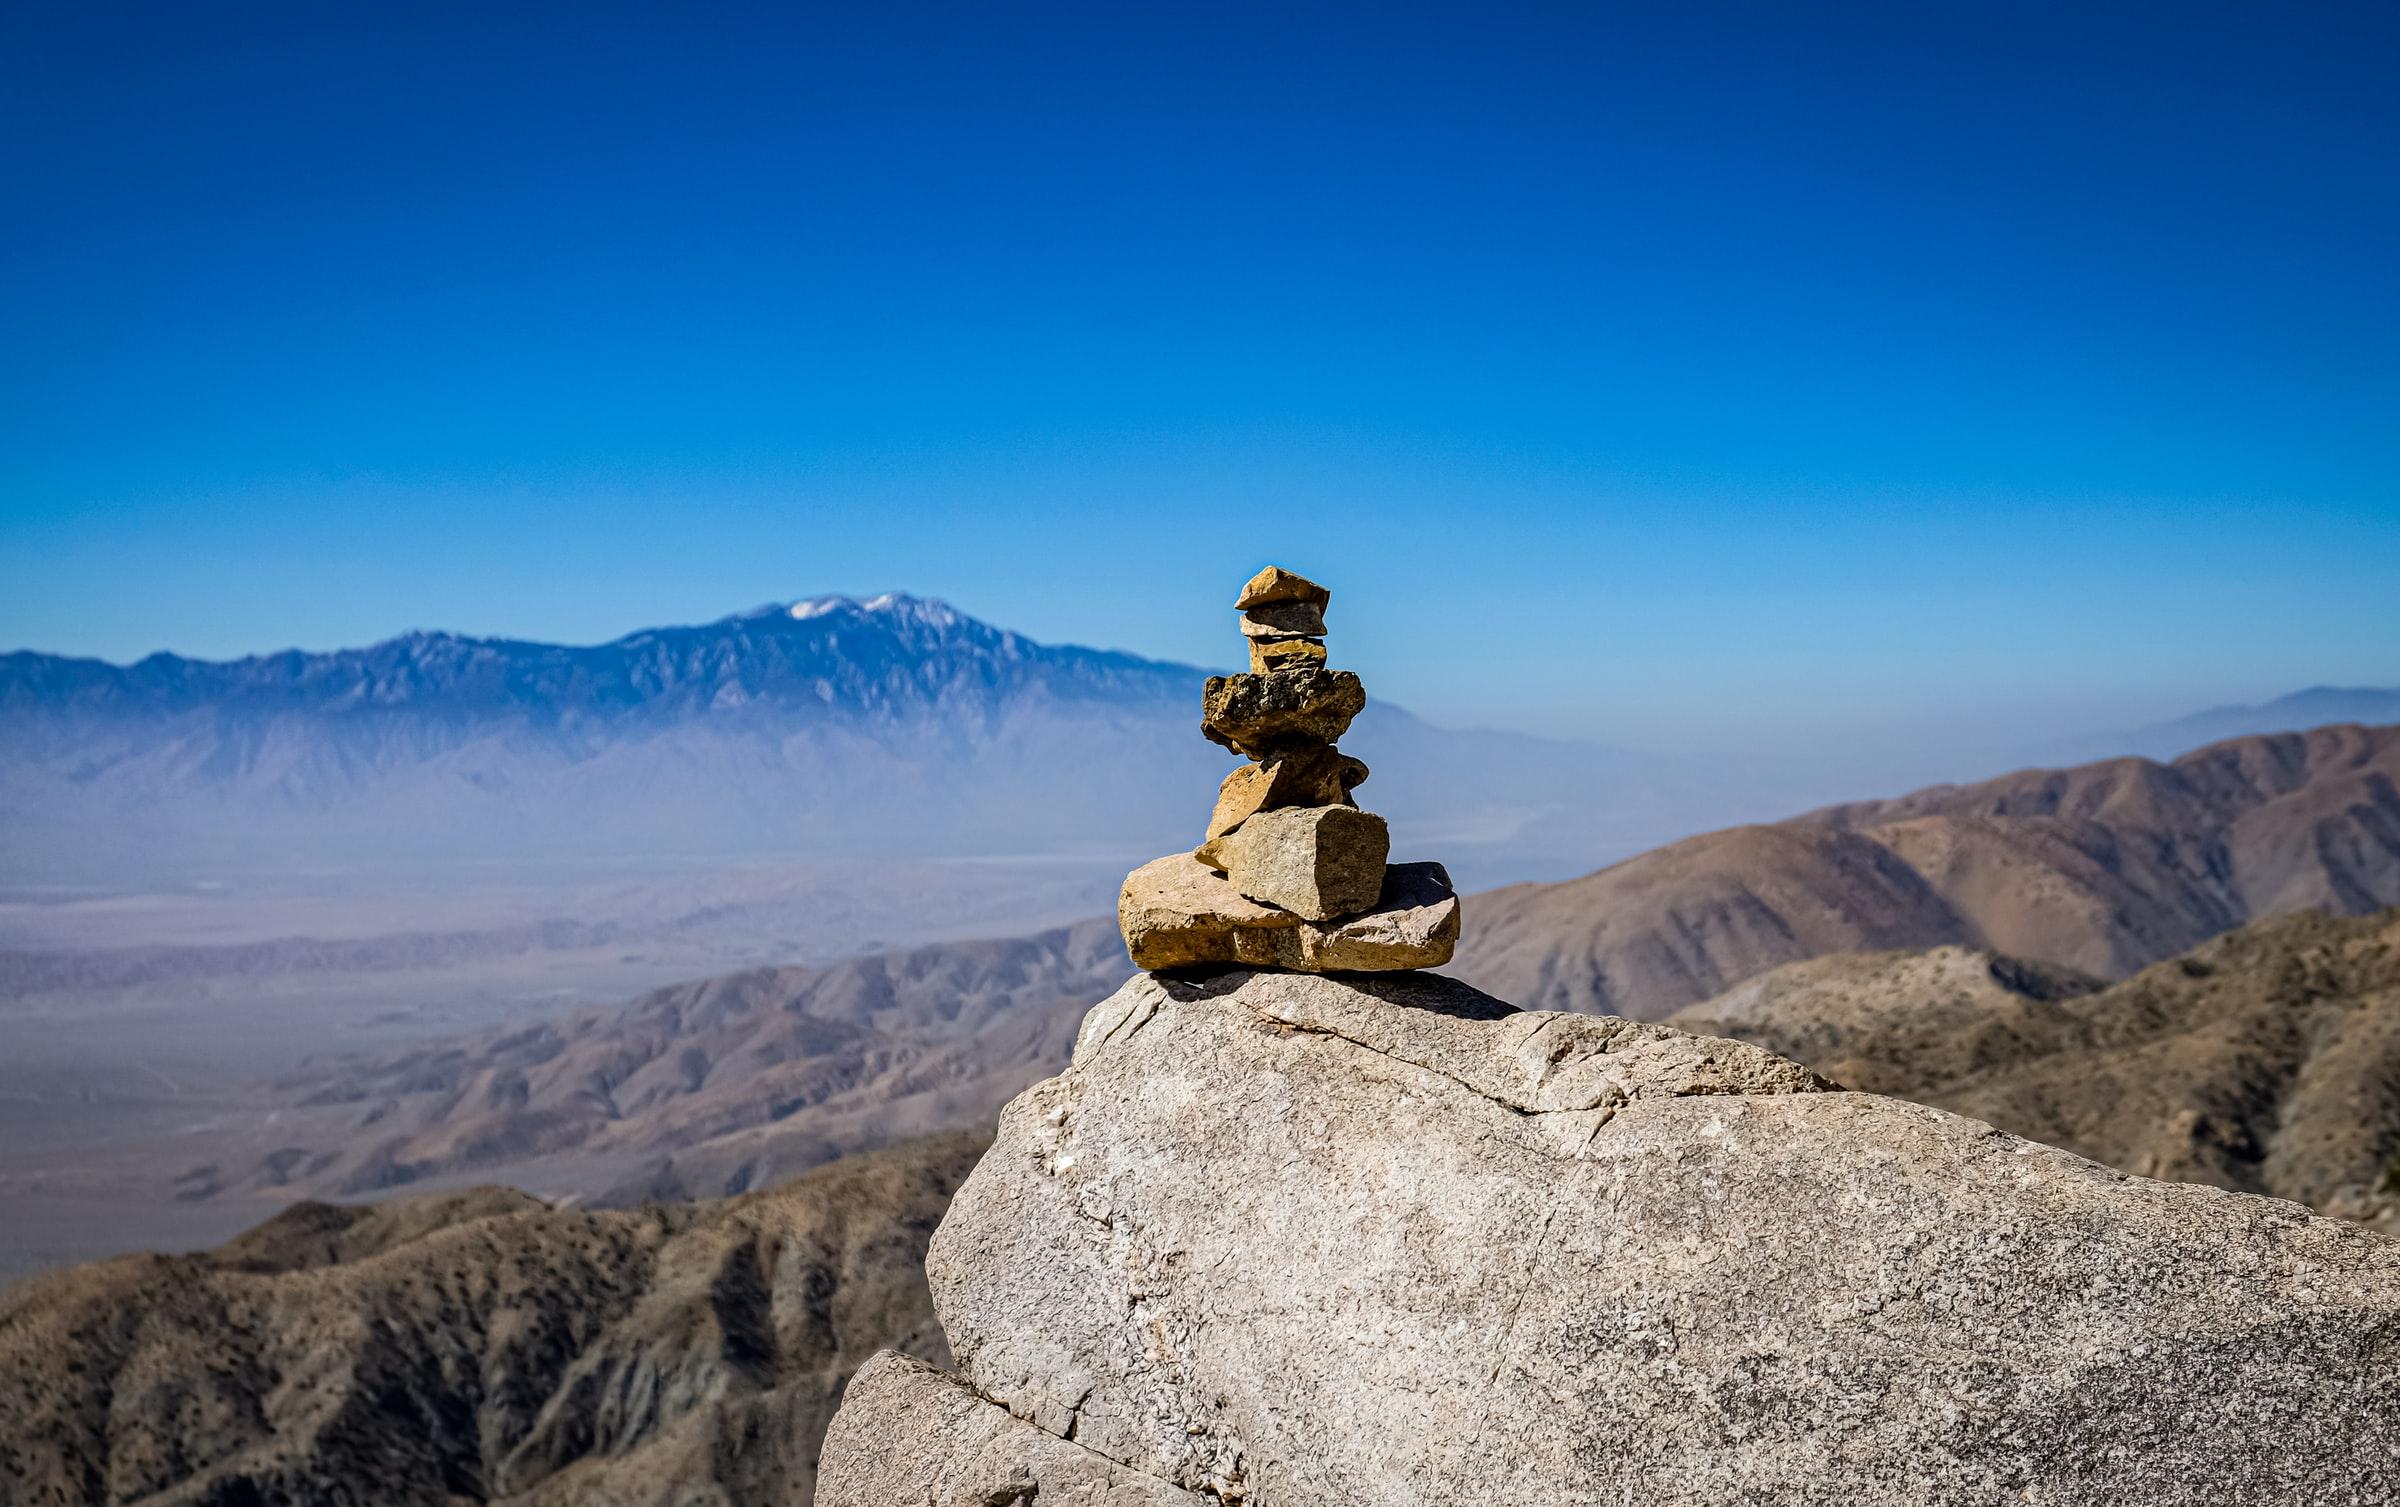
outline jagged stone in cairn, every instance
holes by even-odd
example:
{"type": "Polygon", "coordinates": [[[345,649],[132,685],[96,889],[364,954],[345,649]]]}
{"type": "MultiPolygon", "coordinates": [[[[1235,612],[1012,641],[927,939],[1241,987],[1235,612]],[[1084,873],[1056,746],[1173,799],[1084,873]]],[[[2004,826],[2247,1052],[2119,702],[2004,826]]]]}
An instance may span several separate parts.
{"type": "Polygon", "coordinates": [[[1203,732],[1251,761],[1223,781],[1202,842],[1192,854],[1160,859],[1132,873],[1120,894],[1119,919],[1130,956],[1147,971],[1234,963],[1302,972],[1407,970],[1437,966],[1450,959],[1459,933],[1459,907],[1445,871],[1435,864],[1387,866],[1390,834],[1382,818],[1358,809],[1350,793],[1368,769],[1333,746],[1366,702],[1358,676],[1326,667],[1322,635],[1329,590],[1289,571],[1269,566],[1246,584],[1237,601],[1251,655],[1251,673],[1209,678],[1203,693],[1203,732]]]}
{"type": "Polygon", "coordinates": [[[1305,664],[1271,673],[1209,677],[1203,689],[1203,731],[1210,740],[1253,759],[1338,740],[1366,703],[1363,685],[1354,673],[1305,664]]]}
{"type": "Polygon", "coordinates": [[[1277,670],[1323,665],[1326,661],[1326,648],[1320,640],[1301,638],[1271,639],[1252,638],[1249,642],[1250,669],[1253,674],[1267,674],[1277,670]]]}
{"type": "Polygon", "coordinates": [[[1313,602],[1292,601],[1275,603],[1249,609],[1243,612],[1241,627],[1244,637],[1254,639],[1269,639],[1293,637],[1321,638],[1326,632],[1323,606],[1313,602]]]}
{"type": "Polygon", "coordinates": [[[1321,610],[1330,604],[1330,590],[1296,573],[1274,566],[1270,566],[1263,569],[1245,584],[1235,603],[1237,610],[1246,611],[1285,602],[1304,602],[1313,604],[1321,610]]]}
{"type": "Polygon", "coordinates": [[[1228,879],[1186,853],[1153,860],[1130,874],[1120,893],[1118,920],[1135,966],[1150,971],[1232,964],[1309,973],[1340,971],[1374,972],[1438,967],[1452,958],[1460,931],[1460,907],[1445,868],[1432,862],[1387,865],[1375,904],[1363,912],[1323,922],[1310,921],[1288,910],[1247,900],[1228,879]]]}
{"type": "Polygon", "coordinates": [[[1325,747],[1304,749],[1241,765],[1224,779],[1206,834],[1211,841],[1233,830],[1257,812],[1285,807],[1349,804],[1351,790],[1367,778],[1368,770],[1364,762],[1325,747]]]}
{"type": "Polygon", "coordinates": [[[1388,828],[1382,817],[1347,805],[1284,808],[1259,812],[1218,841],[1229,883],[1247,899],[1280,907],[1311,921],[1326,921],[1372,907],[1381,892],[1389,846],[1388,828]]]}

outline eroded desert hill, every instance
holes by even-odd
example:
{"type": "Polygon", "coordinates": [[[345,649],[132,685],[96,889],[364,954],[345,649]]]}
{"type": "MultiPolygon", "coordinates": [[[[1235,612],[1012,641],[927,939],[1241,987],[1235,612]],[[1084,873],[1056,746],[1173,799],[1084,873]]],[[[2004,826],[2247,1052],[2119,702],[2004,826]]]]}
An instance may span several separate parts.
{"type": "Polygon", "coordinates": [[[944,944],[856,958],[824,967],[760,969],[656,990],[629,1003],[337,1068],[280,1086],[290,1111],[218,1143],[211,1162],[185,1175],[186,1195],[295,1188],[343,1198],[389,1192],[438,1176],[509,1169],[541,1158],[547,1187],[611,1200],[704,1197],[752,1189],[849,1153],[932,1131],[987,1126],[998,1105],[1063,1060],[1082,1012],[1131,972],[1112,925],[1098,920],[1015,939],[944,944]]]}
{"type": "MultiPolygon", "coordinates": [[[[1933,791],[1689,839],[1578,880],[1474,896],[1455,972],[1490,993],[1535,1007],[1659,1017],[1788,963],[1841,953],[1959,946],[1997,951],[2041,970],[2105,980],[2184,950],[2252,918],[2314,908],[2349,914],[2400,901],[2400,728],[2331,728],[2216,745],[2163,766],[2132,759],[1933,791]]],[[[1063,1063],[1080,1014],[1131,972],[1112,922],[1096,920],[1026,938],[926,946],[815,968],[763,969],[662,989],[632,1002],[383,1058],[343,1063],[266,1095],[278,1115],[179,1147],[184,1194],[365,1196],[437,1177],[518,1176],[536,1158],[544,1192],[681,1198],[735,1192],[901,1136],[988,1123],[1005,1099],[1063,1063]]]]}
{"type": "Polygon", "coordinates": [[[942,1351],[921,1268],[928,1236],[982,1149],[983,1137],[954,1134],[849,1160],[771,1191],[725,1200],[614,1211],[553,1207],[505,1189],[423,1197],[367,1208],[304,1204],[217,1250],[188,1256],[134,1256],[65,1270],[0,1293],[0,1501],[55,1504],[421,1503],[433,1507],[489,1502],[617,1507],[807,1502],[821,1437],[850,1371],[883,1344],[942,1351]]]}
{"type": "Polygon", "coordinates": [[[1782,964],[1838,952],[1966,945],[2105,977],[2118,978],[2251,920],[2314,907],[2349,915],[2400,902],[2400,727],[2336,726],[2218,743],[2165,764],[2126,758],[1841,806],[1777,824],[1729,829],[1681,841],[1565,884],[1516,886],[1473,897],[1456,973],[1528,1008],[1592,1011],[1654,1020],[1782,964]]]}
{"type": "MultiPolygon", "coordinates": [[[[881,1344],[942,1360],[917,1268],[928,1235],[981,1143],[963,1136],[852,1158],[764,1194],[625,1210],[553,1207],[502,1189],[407,1196],[364,1208],[308,1204],[199,1257],[129,1257],[53,1274],[0,1297],[0,1479],[30,1501],[184,1503],[342,1499],[343,1485],[408,1470],[458,1501],[800,1503],[840,1377],[881,1344]]],[[[2140,1174],[2298,1199],[2350,1219],[2393,1226],[2392,1160],[2400,1144],[2400,909],[2349,921],[2307,913],[2259,923],[2119,984],[1961,948],[1827,957],[1768,972],[1671,1022],[1715,1043],[1621,1022],[1516,1016],[1496,1000],[1419,1023],[1421,1035],[1491,1034],[1517,1043],[1482,1065],[1572,1143],[1614,1134],[1616,1081],[1662,1051],[1700,1075],[1672,1092],[1726,1105],[1755,1090],[1763,1046],[1853,1087],[1920,1100],[2140,1174]]],[[[994,948],[974,975],[941,974],[936,957],[666,991],[642,1006],[660,1021],[718,1021],[764,1059],[842,1018],[933,1020],[940,999],[964,1000],[961,1017],[1039,1018],[1074,1034],[1086,1011],[1035,983],[1077,954],[994,948]],[[1013,969],[1027,993],[986,992],[1013,969]]],[[[654,1191],[761,1180],[824,1149],[802,1111],[674,1153],[647,1174],[654,1191]]],[[[1303,1013],[1268,1023],[1311,1040],[1339,1024],[1388,1075],[1408,1053],[1408,997],[1328,1021],[1303,1013]]],[[[419,1062],[427,1102],[484,1102],[507,1077],[434,1058],[419,1062]]],[[[1860,1199],[1889,1188],[1882,1129],[1837,1174],[1860,1199]]],[[[1211,1077],[1214,1095],[1251,1105],[1275,1086],[1250,1069],[1211,1077]]],[[[1083,1033],[1091,1043],[1167,1027],[1103,1014],[1083,1033]]],[[[1456,1043],[1433,1058],[1435,1087],[1484,1059],[1456,1043]]],[[[551,1042],[570,1077],[590,1071],[569,1029],[551,1042]]],[[[2009,1237],[2046,1252],[2047,1226],[2028,1215],[2009,1237]]],[[[953,1092],[1000,1096],[997,1079],[965,1076],[953,1092]]],[[[859,1114],[886,1080],[867,1079],[842,1114],[859,1114]]],[[[2284,1207],[2256,1224],[2271,1235],[2295,1217],[2284,1207]]],[[[2027,1153],[1992,1162],[1999,1188],[2027,1153]]],[[[985,1406],[959,1392],[954,1424],[985,1406]]],[[[1011,1071],[1043,1076],[1032,1047],[1011,1071]]],[[[2087,1167],[2072,1183],[2116,1187],[2087,1167]]],[[[1812,1083],[1794,1068],[1768,1086],[1812,1083]]]]}

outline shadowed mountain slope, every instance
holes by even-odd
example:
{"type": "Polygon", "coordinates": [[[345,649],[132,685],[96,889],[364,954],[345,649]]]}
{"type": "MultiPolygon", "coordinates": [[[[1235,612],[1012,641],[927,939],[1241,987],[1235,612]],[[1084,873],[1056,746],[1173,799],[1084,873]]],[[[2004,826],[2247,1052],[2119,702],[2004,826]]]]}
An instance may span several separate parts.
{"type": "Polygon", "coordinates": [[[550,1159],[540,1174],[550,1190],[629,1198],[709,1196],[748,1189],[850,1152],[924,1132],[988,1123],[1000,1104],[1064,1058],[1082,1011],[1131,972],[1113,923],[1095,920],[1018,939],[945,944],[860,957],[824,967],[761,969],[660,989],[629,1003],[342,1067],[280,1086],[289,1110],[244,1138],[212,1147],[216,1162],[186,1179],[186,1194],[284,1189],[349,1196],[550,1159]]]}
{"type": "MultiPolygon", "coordinates": [[[[2400,729],[2333,731],[2221,745],[2162,767],[2133,759],[1849,806],[1785,823],[1706,834],[1564,885],[1518,887],[1472,898],[1457,973],[1527,1006],[1656,1017],[1792,961],[1831,954],[1958,945],[2006,951],[2032,973],[2107,978],[2186,948],[2259,912],[2366,909],[2385,894],[2400,901],[2400,824],[2390,817],[2400,729]]],[[[339,1063],[274,1090],[278,1113],[178,1144],[185,1196],[349,1196],[476,1176],[594,1198],[710,1196],[734,1192],[900,1136],[987,1122],[1006,1099],[1064,1061],[1080,1014],[1130,972],[1114,922],[1100,918],[1027,938],[918,947],[816,968],[761,969],[658,990],[632,1002],[384,1057],[339,1063]]]]}
{"type": "Polygon", "coordinates": [[[1861,953],[1790,964],[1668,1018],[1681,1029],[1746,1041],[1803,1061],[1853,1088],[1914,1098],[2142,1175],[2295,1199],[2332,1214],[2400,1230],[2400,908],[2352,919],[2307,912],[2256,923],[2112,986],[1954,946],[1923,953],[1861,953]]]}
{"type": "Polygon", "coordinates": [[[399,1202],[370,1210],[302,1204],[219,1250],[181,1257],[134,1256],[66,1270],[0,1292],[0,1486],[9,1502],[203,1504],[302,1502],[594,1504],[613,1507],[806,1503],[813,1487],[818,1444],[850,1371],[884,1344],[942,1353],[921,1269],[928,1235],[983,1147],[981,1137],[949,1135],[845,1162],[771,1191],[714,1202],[613,1212],[551,1207],[503,1190],[399,1202]]]}
{"type": "Polygon", "coordinates": [[[1656,1018],[1778,965],[1837,951],[1966,945],[2105,977],[2119,977],[2252,919],[2313,907],[2353,915],[2400,899],[2400,728],[2342,726],[2214,744],[2165,764],[2127,758],[1834,807],[1772,826],[1733,829],[1683,841],[1570,882],[1505,888],[1471,899],[1456,973],[1527,1008],[1559,1008],[1656,1018]]]}

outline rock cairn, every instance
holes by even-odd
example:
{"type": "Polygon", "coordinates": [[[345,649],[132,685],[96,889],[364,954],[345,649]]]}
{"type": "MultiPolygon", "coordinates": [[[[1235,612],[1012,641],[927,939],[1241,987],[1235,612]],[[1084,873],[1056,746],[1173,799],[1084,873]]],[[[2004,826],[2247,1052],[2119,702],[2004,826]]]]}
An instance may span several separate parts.
{"type": "Polygon", "coordinates": [[[1252,669],[1205,682],[1202,725],[1205,736],[1246,760],[1224,779],[1201,846],[1145,864],[1129,876],[1120,895],[1119,918],[1132,961],[1145,970],[1227,964],[1307,972],[1399,970],[1437,966],[1450,960],[1460,930],[1459,906],[1446,871],[1438,863],[1387,864],[1389,835],[1383,818],[1358,808],[1351,792],[1368,777],[1366,764],[1335,747],[1366,699],[1355,673],[1327,668],[1324,640],[1328,589],[1274,565],[1249,580],[1236,600],[1252,669]]]}

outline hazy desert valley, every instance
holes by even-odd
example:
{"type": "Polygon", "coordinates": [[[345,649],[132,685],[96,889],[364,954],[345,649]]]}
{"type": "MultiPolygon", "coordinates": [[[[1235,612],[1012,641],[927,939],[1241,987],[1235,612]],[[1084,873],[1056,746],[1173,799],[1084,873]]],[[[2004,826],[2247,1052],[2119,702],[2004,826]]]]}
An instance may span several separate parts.
{"type": "MultiPolygon", "coordinates": [[[[11,1502],[463,1501],[805,1502],[844,1378],[881,1348],[948,1363],[923,1271],[928,1239],[1008,1102],[1066,1066],[1089,1011],[1135,975],[1110,907],[1130,866],[1198,838],[1193,804],[1228,761],[1192,734],[1202,670],[1028,641],[927,601],[823,598],[582,650],[423,636],[348,654],[120,668],[19,653],[0,660],[0,789],[14,890],[0,919],[0,1232],[0,1479],[11,1502]]],[[[1442,856],[1465,889],[1463,939],[1443,973],[1520,1008],[1656,1023],[1803,1064],[1831,1084],[1929,1105],[2136,1175],[2292,1200],[2358,1228],[2400,1225],[2400,692],[2344,692],[2126,732],[2118,755],[1837,802],[1801,774],[1672,766],[1593,746],[1441,730],[1373,701],[1342,744],[1373,770],[1361,800],[1389,816],[1394,857],[1442,856]]],[[[886,1368],[875,1396],[920,1384],[886,1368]]]]}

